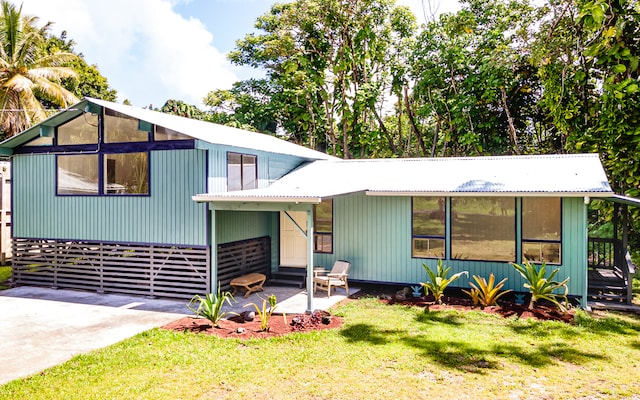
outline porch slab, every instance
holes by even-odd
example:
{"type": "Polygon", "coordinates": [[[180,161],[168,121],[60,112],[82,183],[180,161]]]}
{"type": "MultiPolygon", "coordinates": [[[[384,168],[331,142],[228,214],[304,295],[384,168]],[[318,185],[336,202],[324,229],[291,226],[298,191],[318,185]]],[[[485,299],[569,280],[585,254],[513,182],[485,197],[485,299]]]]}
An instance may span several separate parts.
{"type": "MultiPolygon", "coordinates": [[[[265,299],[272,294],[276,295],[277,301],[276,313],[285,313],[290,314],[305,313],[307,309],[307,290],[294,287],[280,286],[270,286],[264,285],[264,292],[252,293],[247,298],[239,297],[235,297],[236,302],[231,305],[225,305],[222,310],[239,313],[255,309],[249,304],[254,303],[261,307],[262,305],[262,299],[265,299]]],[[[327,297],[326,292],[317,292],[313,300],[313,306],[314,310],[327,310],[349,296],[356,293],[361,289],[356,287],[350,287],[348,295],[342,288],[335,289],[332,293],[331,297],[327,297]]]]}

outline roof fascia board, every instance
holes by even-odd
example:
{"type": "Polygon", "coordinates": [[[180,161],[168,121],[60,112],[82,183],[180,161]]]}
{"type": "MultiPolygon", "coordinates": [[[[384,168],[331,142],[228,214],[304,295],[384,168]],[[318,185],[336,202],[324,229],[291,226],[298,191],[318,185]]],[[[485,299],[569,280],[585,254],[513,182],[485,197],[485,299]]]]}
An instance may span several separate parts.
{"type": "Polygon", "coordinates": [[[288,203],[284,202],[280,203],[271,203],[249,202],[239,203],[241,202],[217,202],[213,203],[208,203],[210,209],[217,211],[271,211],[275,212],[284,211],[307,211],[311,210],[313,204],[309,203],[288,203]]]}
{"type": "Polygon", "coordinates": [[[7,149],[5,148],[13,149],[43,135],[42,134],[43,131],[48,129],[43,127],[51,127],[51,129],[65,122],[78,116],[88,105],[88,100],[83,100],[78,103],[67,108],[37,124],[12,137],[7,139],[0,144],[0,148],[7,149]]]}
{"type": "Polygon", "coordinates": [[[636,207],[640,207],[640,199],[635,198],[627,196],[619,195],[615,194],[611,197],[595,196],[592,198],[595,200],[599,200],[613,202],[621,204],[628,205],[636,207]]]}
{"type": "Polygon", "coordinates": [[[391,197],[396,196],[400,197],[421,196],[444,196],[467,197],[524,197],[582,197],[586,196],[591,197],[611,198],[615,194],[604,192],[402,192],[380,191],[366,191],[366,196],[377,196],[382,197],[387,196],[391,197]]]}
{"type": "Polygon", "coordinates": [[[256,197],[242,196],[234,197],[210,195],[196,195],[191,197],[194,202],[237,203],[274,203],[272,204],[283,203],[290,204],[292,203],[297,204],[301,203],[308,204],[317,204],[321,202],[322,198],[320,197],[256,197]]]}

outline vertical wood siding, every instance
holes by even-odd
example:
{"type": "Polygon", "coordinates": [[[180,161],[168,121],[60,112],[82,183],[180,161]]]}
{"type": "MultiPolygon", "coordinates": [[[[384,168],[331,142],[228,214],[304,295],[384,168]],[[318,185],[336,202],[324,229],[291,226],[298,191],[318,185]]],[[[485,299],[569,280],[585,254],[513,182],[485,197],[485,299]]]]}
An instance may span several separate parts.
{"type": "Polygon", "coordinates": [[[201,150],[150,151],[150,196],[139,197],[125,196],[56,196],[56,170],[55,155],[22,155],[14,157],[14,237],[29,238],[91,240],[139,243],[157,243],[193,245],[207,245],[206,218],[206,205],[193,202],[191,196],[206,192],[206,152],[201,150]]]}
{"type": "Polygon", "coordinates": [[[216,145],[202,142],[198,142],[199,148],[208,150],[209,154],[208,159],[209,169],[207,182],[208,186],[208,192],[210,193],[227,191],[227,151],[256,155],[258,162],[258,187],[262,188],[266,187],[274,181],[280,178],[300,165],[306,160],[298,157],[282,155],[227,146],[216,145]]]}
{"type": "MultiPolygon", "coordinates": [[[[409,197],[367,197],[361,193],[334,198],[334,254],[314,254],[314,264],[330,267],[336,259],[344,259],[352,262],[350,273],[351,279],[370,281],[416,284],[427,279],[427,275],[422,266],[422,262],[435,269],[438,260],[411,258],[411,202],[409,197]]],[[[570,278],[569,289],[571,295],[582,296],[586,288],[586,221],[584,217],[584,206],[582,198],[564,198],[563,203],[563,239],[562,246],[563,256],[558,279],[570,278]]],[[[468,271],[470,275],[455,282],[454,286],[467,287],[472,274],[488,277],[492,271],[497,279],[508,278],[505,288],[524,291],[522,278],[509,263],[453,260],[444,260],[445,265],[450,266],[452,274],[461,271],[468,271]]],[[[517,241],[520,242],[520,229],[517,230],[517,241]]],[[[548,266],[552,270],[557,266],[548,266]]],[[[518,217],[518,228],[521,224],[518,217]]]]}
{"type": "Polygon", "coordinates": [[[238,241],[265,236],[271,236],[272,232],[271,225],[271,212],[237,211],[216,211],[216,244],[228,243],[238,241]]]}

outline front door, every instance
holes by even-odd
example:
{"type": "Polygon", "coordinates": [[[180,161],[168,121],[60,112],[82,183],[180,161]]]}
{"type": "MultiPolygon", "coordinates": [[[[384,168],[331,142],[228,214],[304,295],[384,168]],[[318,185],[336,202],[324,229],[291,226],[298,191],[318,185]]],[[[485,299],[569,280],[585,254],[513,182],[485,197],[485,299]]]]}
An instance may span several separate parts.
{"type": "MultiPolygon", "coordinates": [[[[284,212],[280,212],[280,265],[291,267],[306,267],[307,261],[307,238],[294,225],[284,212]]],[[[305,230],[307,225],[307,212],[300,212],[288,211],[289,216],[296,221],[298,226],[305,230]]]]}

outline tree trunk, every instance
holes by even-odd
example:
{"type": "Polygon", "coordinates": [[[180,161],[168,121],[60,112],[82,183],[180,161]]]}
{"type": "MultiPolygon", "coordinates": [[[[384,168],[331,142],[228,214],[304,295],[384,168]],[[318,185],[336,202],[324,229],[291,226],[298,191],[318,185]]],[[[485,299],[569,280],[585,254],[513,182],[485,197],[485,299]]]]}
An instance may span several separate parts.
{"type": "Polygon", "coordinates": [[[426,148],[424,144],[422,136],[417,127],[408,95],[408,89],[406,85],[403,87],[404,95],[404,100],[405,106],[409,120],[412,130],[416,135],[418,143],[423,155],[427,154],[426,148]]]}

